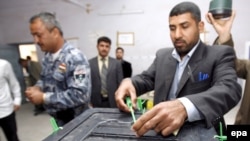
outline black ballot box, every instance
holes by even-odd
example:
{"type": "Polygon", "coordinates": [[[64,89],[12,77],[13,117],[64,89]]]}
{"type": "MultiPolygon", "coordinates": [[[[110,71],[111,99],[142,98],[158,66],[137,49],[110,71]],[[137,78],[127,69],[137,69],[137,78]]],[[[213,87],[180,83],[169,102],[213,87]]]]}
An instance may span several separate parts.
{"type": "MultiPolygon", "coordinates": [[[[198,127],[199,128],[188,127],[188,126],[180,130],[180,133],[176,136],[172,135],[165,137],[157,133],[153,130],[148,131],[146,134],[141,137],[136,137],[134,132],[131,129],[131,125],[133,124],[133,120],[131,114],[122,112],[117,109],[113,108],[93,108],[86,111],[68,123],[61,129],[53,133],[42,141],[173,141],[178,140],[189,141],[204,140],[202,139],[204,136],[208,136],[209,140],[213,140],[213,135],[207,135],[206,128],[202,128],[198,127]]],[[[135,112],[135,117],[137,118],[142,114],[138,112],[135,112]]]]}

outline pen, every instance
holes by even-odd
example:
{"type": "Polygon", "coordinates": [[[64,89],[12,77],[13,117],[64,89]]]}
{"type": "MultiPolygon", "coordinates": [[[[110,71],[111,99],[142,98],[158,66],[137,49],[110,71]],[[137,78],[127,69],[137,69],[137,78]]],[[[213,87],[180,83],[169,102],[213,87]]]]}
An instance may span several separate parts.
{"type": "Polygon", "coordinates": [[[188,72],[193,83],[194,81],[195,83],[194,78],[194,77],[192,73],[191,67],[188,65],[188,72]]]}

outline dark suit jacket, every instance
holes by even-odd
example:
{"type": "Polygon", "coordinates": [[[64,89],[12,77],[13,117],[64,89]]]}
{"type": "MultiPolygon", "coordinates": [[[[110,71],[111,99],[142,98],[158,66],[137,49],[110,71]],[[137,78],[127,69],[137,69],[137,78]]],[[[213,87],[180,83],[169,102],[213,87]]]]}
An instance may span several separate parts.
{"type": "MultiPolygon", "coordinates": [[[[234,60],[235,58],[234,50],[230,47],[223,46],[217,47],[213,47],[205,45],[201,42],[187,64],[186,68],[185,68],[177,89],[177,98],[182,97],[187,97],[196,107],[205,118],[207,126],[211,127],[212,124],[217,118],[222,116],[226,113],[238,103],[240,99],[241,95],[241,87],[237,82],[237,78],[236,73],[234,68],[235,66],[234,60]],[[200,81],[199,76],[200,73],[207,75],[208,77],[207,79],[200,81]]],[[[132,80],[138,95],[154,89],[155,91],[154,100],[154,104],[157,104],[163,101],[165,101],[167,96],[168,96],[175,73],[177,62],[172,56],[173,48],[166,48],[158,51],[155,59],[152,65],[145,71],[140,75],[133,77],[132,80]]]]}
{"type": "MultiPolygon", "coordinates": [[[[123,76],[121,64],[119,61],[113,58],[109,57],[108,71],[107,78],[107,85],[108,95],[110,106],[111,107],[117,107],[116,104],[114,96],[115,92],[119,85],[121,81],[123,76]]],[[[99,70],[97,57],[95,57],[89,60],[91,71],[92,93],[91,91],[91,102],[94,108],[95,107],[99,107],[101,103],[101,83],[100,72],[99,70]]]]}
{"type": "Polygon", "coordinates": [[[132,70],[131,63],[128,62],[124,60],[122,60],[122,64],[123,74],[123,78],[131,77],[132,75],[132,70]]]}

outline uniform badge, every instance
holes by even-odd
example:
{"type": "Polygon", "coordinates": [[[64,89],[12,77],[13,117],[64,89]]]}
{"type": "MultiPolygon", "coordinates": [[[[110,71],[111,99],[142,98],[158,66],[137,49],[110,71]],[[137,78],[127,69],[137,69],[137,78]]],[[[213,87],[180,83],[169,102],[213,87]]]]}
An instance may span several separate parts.
{"type": "Polygon", "coordinates": [[[80,66],[77,66],[74,72],[74,76],[75,82],[77,85],[83,85],[83,81],[85,77],[86,71],[86,69],[84,65],[80,66]]]}
{"type": "Polygon", "coordinates": [[[67,64],[61,63],[59,66],[60,73],[61,71],[62,73],[66,72],[66,68],[67,70],[66,65],[67,64]]]}

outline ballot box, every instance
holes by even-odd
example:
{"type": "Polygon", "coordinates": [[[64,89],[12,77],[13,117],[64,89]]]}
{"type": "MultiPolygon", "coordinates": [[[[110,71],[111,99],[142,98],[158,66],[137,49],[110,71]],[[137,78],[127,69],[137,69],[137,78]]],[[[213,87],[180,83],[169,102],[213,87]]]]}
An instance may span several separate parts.
{"type": "MultiPolygon", "coordinates": [[[[61,129],[53,133],[42,141],[171,141],[180,140],[191,141],[200,140],[205,136],[209,136],[209,140],[213,140],[213,134],[207,135],[206,128],[202,128],[198,127],[199,128],[188,127],[188,126],[180,130],[180,132],[177,136],[171,135],[164,137],[162,135],[158,134],[153,130],[148,131],[144,136],[140,137],[136,137],[134,132],[131,129],[131,125],[133,124],[133,120],[131,114],[129,113],[122,112],[117,109],[113,108],[93,108],[86,111],[73,120],[68,123],[61,129]]],[[[140,117],[142,113],[138,112],[135,112],[135,116],[136,118],[140,117]]]]}

